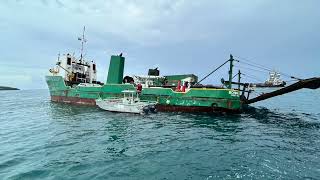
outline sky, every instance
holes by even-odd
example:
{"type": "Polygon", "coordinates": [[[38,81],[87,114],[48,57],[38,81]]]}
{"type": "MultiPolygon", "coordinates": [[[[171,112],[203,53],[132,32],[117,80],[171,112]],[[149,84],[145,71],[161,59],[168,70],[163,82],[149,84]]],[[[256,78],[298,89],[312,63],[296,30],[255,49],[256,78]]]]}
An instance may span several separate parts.
{"type": "MultiPolygon", "coordinates": [[[[320,76],[320,1],[316,0],[295,1],[290,0],[162,0],[32,0],[0,0],[0,85],[14,86],[23,89],[46,89],[45,77],[56,62],[58,54],[71,53],[80,54],[80,43],[77,39],[82,33],[83,26],[86,26],[86,37],[88,41],[85,46],[86,58],[97,62],[98,74],[98,80],[105,81],[107,76],[107,71],[111,55],[123,53],[126,58],[125,69],[125,75],[145,75],[149,68],[159,67],[161,75],[178,74],[197,74],[200,79],[224,62],[229,59],[230,54],[241,61],[235,63],[235,72],[239,69],[244,73],[243,81],[249,82],[264,81],[268,76],[267,72],[247,64],[257,64],[280,71],[286,75],[291,75],[301,78],[320,76]]],[[[227,79],[228,67],[224,66],[203,82],[209,84],[219,84],[221,78],[227,79]]],[[[282,76],[285,81],[289,78],[282,76]]]]}

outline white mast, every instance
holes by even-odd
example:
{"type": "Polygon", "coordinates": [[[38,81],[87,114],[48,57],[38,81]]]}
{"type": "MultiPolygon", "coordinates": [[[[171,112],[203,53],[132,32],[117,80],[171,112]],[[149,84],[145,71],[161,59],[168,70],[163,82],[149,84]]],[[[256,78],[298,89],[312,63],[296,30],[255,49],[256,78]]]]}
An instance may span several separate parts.
{"type": "Polygon", "coordinates": [[[85,27],[84,25],[83,30],[82,38],[80,37],[78,37],[78,40],[81,41],[81,55],[80,60],[82,60],[83,56],[84,43],[88,42],[87,41],[85,38],[85,27]]]}

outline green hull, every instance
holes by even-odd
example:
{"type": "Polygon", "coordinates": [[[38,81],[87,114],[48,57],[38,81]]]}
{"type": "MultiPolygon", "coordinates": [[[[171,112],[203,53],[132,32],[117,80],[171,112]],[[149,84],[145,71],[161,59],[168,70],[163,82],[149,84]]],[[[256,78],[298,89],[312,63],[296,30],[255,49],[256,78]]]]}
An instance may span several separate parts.
{"type": "MultiPolygon", "coordinates": [[[[163,88],[151,87],[149,88],[143,88],[140,97],[143,100],[157,101],[158,103],[157,107],[159,111],[173,111],[196,112],[212,112],[216,111],[239,112],[241,111],[242,105],[239,95],[239,91],[228,89],[216,89],[196,88],[192,88],[186,92],[176,92],[169,88],[163,88]]],[[[101,87],[83,86],[77,86],[73,88],[66,86],[62,76],[46,76],[46,81],[50,90],[51,100],[57,102],[71,103],[76,104],[95,105],[95,99],[99,98],[116,97],[122,97],[122,90],[135,90],[136,88],[131,84],[106,84],[101,87]]]]}

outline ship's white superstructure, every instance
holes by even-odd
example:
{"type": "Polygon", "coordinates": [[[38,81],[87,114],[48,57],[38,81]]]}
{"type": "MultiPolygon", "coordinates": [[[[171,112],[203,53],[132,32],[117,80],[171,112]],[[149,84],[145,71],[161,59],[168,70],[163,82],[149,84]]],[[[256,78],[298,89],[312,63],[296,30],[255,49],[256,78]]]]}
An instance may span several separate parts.
{"type": "Polygon", "coordinates": [[[73,54],[75,53],[71,54],[70,53],[64,54],[60,57],[60,53],[55,67],[49,70],[49,72],[53,75],[59,75],[64,77],[65,82],[73,84],[86,83],[94,84],[100,82],[97,82],[97,74],[96,63],[93,61],[87,60],[84,58],[83,51],[83,47],[85,42],[87,42],[87,41],[84,36],[85,28],[84,26],[83,33],[83,34],[81,38],[77,39],[81,41],[81,53],[79,58],[78,58],[73,54]]]}
{"type": "Polygon", "coordinates": [[[270,85],[278,86],[283,84],[285,82],[280,78],[281,74],[280,73],[276,71],[271,71],[273,72],[269,72],[269,77],[265,82],[265,84],[270,85]]]}

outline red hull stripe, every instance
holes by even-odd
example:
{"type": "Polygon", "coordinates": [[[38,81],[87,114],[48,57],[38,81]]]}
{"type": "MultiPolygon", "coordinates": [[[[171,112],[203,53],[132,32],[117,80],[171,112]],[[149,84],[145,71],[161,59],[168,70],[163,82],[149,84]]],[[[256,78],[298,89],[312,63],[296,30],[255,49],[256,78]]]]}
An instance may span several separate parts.
{"type": "Polygon", "coordinates": [[[239,110],[228,109],[222,108],[204,107],[200,106],[179,106],[165,105],[161,105],[159,104],[155,106],[158,111],[169,112],[191,112],[195,113],[202,112],[207,112],[209,113],[218,112],[237,113],[238,113],[241,111],[239,110]]]}
{"type": "MultiPolygon", "coordinates": [[[[234,113],[238,113],[241,111],[237,110],[228,109],[220,108],[207,107],[195,106],[179,106],[165,105],[161,105],[160,104],[156,105],[156,107],[157,110],[163,112],[196,112],[194,113],[201,112],[223,112],[234,113]]],[[[95,99],[82,98],[76,97],[56,96],[51,96],[51,101],[56,102],[73,104],[82,105],[87,105],[94,106],[96,105],[95,100],[95,99]]]]}

